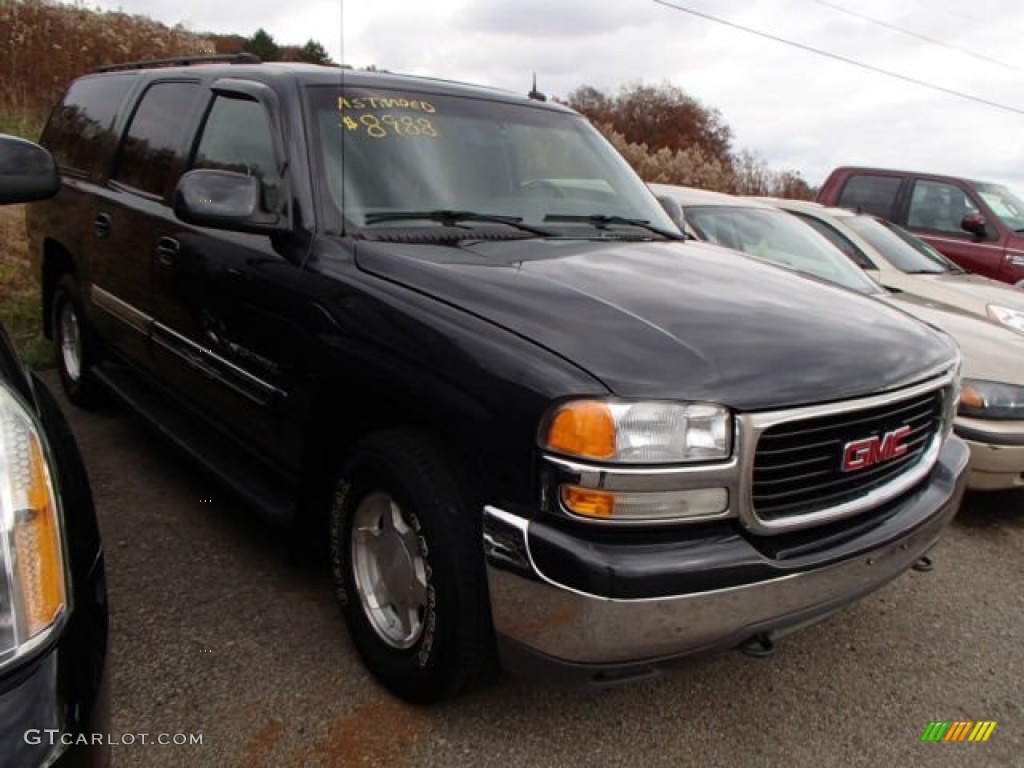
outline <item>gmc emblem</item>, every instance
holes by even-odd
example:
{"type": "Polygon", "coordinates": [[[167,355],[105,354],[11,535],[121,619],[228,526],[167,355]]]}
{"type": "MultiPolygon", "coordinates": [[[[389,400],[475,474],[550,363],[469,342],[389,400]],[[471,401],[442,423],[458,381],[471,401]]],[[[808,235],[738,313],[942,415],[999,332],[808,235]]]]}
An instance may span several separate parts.
{"type": "Polygon", "coordinates": [[[904,426],[883,435],[853,441],[846,444],[843,451],[842,472],[849,472],[864,469],[905,455],[909,449],[907,445],[903,444],[903,440],[912,432],[911,427],[904,426]]]}

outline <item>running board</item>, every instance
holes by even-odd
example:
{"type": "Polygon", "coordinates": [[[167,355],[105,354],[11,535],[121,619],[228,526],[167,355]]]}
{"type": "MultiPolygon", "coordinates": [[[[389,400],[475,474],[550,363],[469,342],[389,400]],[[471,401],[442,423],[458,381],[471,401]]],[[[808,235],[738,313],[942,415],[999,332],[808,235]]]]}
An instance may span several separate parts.
{"type": "Polygon", "coordinates": [[[188,408],[178,404],[152,387],[123,365],[107,361],[90,372],[101,384],[143,417],[147,423],[223,484],[228,491],[272,521],[286,523],[294,520],[299,492],[278,472],[243,449],[188,408]]]}

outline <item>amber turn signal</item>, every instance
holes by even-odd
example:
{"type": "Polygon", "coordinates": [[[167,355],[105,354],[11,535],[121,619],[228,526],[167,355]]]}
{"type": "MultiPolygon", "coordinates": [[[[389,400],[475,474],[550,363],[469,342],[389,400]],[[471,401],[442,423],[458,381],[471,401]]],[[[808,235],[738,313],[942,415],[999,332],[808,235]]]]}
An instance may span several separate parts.
{"type": "Polygon", "coordinates": [[[548,428],[546,444],[549,449],[571,455],[594,459],[609,459],[616,454],[616,431],[614,418],[610,407],[602,402],[591,400],[578,400],[563,405],[555,414],[548,428]]]}
{"type": "Polygon", "coordinates": [[[54,622],[66,604],[63,564],[58,516],[42,448],[34,434],[30,438],[27,473],[28,487],[24,489],[28,507],[17,511],[13,533],[17,566],[29,636],[34,636],[54,622]]]}
{"type": "Polygon", "coordinates": [[[567,486],[562,488],[562,498],[564,506],[573,513],[587,517],[610,518],[614,515],[615,507],[615,494],[607,492],[587,489],[571,486],[567,486]]]}
{"type": "Polygon", "coordinates": [[[960,391],[960,404],[972,409],[983,410],[987,405],[985,400],[980,393],[970,386],[965,384],[960,391]]]}

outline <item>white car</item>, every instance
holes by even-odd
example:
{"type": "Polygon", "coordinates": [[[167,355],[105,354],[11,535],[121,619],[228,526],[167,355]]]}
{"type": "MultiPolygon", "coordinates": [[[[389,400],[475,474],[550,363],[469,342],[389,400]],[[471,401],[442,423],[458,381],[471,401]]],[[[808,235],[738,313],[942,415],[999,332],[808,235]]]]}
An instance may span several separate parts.
{"type": "Polygon", "coordinates": [[[1006,326],[1024,335],[1024,292],[999,281],[967,272],[924,241],[897,225],[875,216],[803,201],[761,198],[764,202],[799,216],[825,236],[855,263],[885,287],[957,308],[1006,326]]]}

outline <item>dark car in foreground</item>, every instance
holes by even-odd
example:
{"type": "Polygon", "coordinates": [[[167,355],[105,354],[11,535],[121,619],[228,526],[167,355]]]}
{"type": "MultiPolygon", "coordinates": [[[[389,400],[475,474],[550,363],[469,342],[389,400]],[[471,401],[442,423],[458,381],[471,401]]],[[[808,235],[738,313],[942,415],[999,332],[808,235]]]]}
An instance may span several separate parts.
{"type": "Polygon", "coordinates": [[[629,166],[579,113],[542,99],[431,79],[254,61],[247,56],[118,66],[73,82],[50,118],[43,137],[63,167],[61,195],[30,210],[30,238],[62,379],[71,400],[87,406],[101,389],[114,392],[257,509],[330,549],[338,597],[355,646],[373,674],[400,697],[423,703],[459,693],[504,665],[589,686],[646,678],[680,656],[737,648],[764,656],[779,636],[828,615],[901,574],[933,546],[960,504],[968,451],[950,432],[957,394],[958,354],[950,340],[876,302],[763,265],[740,268],[718,249],[688,242],[629,166]]]}
{"type": "MultiPolygon", "coordinates": [[[[0,767],[11,768],[103,766],[109,763],[109,748],[103,745],[108,724],[105,665],[107,638],[107,610],[102,551],[89,485],[78,450],[65,419],[44,384],[23,368],[4,330],[0,326],[0,767]]],[[[0,204],[28,202],[54,194],[60,184],[56,166],[48,152],[27,141],[0,134],[0,204]]]]}

